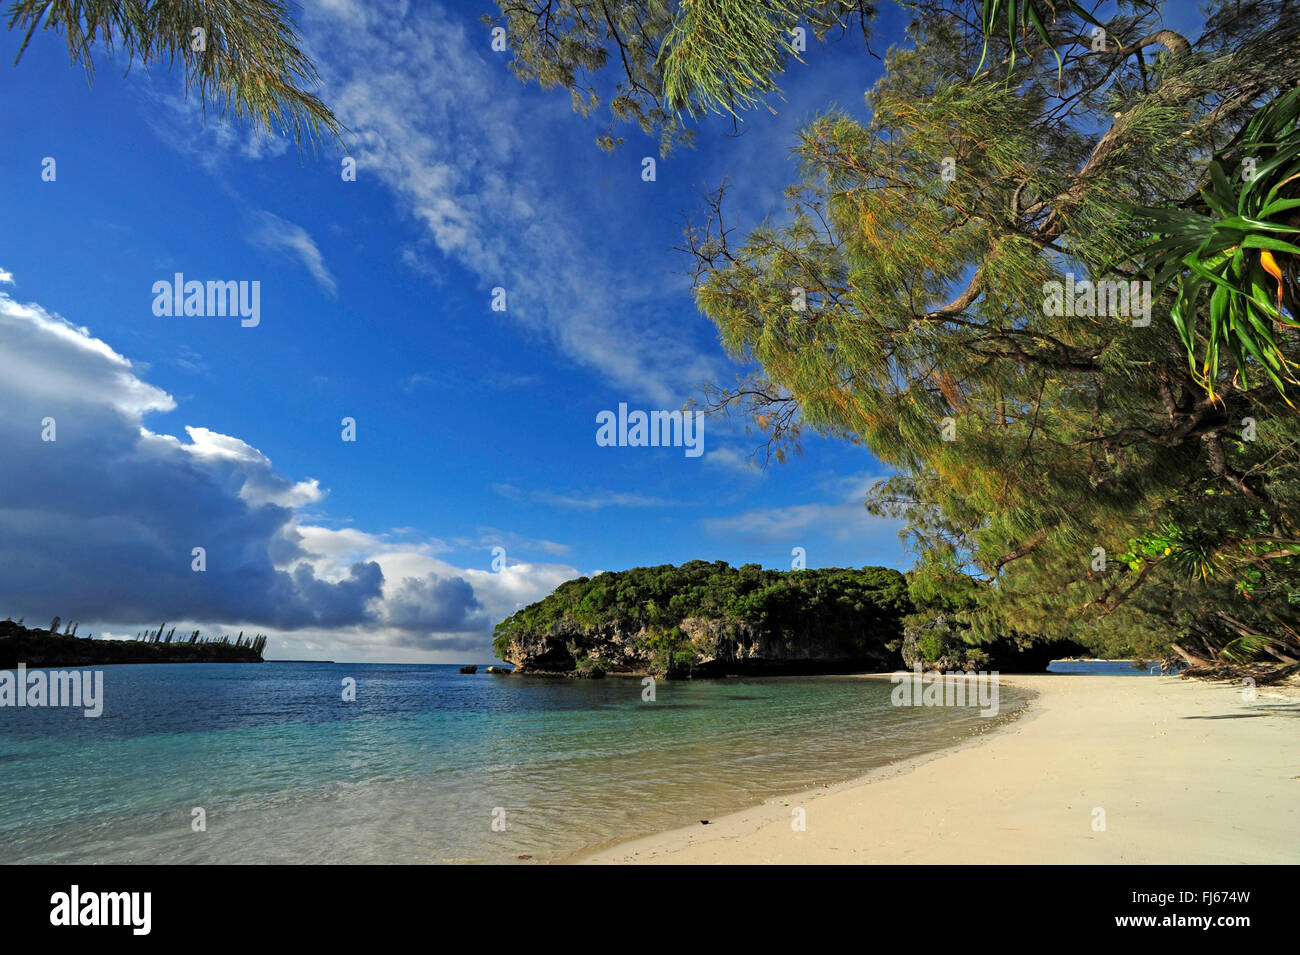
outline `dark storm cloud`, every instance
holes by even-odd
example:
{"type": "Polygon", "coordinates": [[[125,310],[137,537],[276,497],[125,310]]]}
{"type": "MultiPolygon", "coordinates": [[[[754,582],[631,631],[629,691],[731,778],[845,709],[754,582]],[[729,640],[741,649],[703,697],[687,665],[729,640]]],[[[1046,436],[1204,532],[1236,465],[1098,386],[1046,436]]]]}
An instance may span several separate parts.
{"type": "Polygon", "coordinates": [[[294,531],[292,506],[321,497],[313,481],[295,485],[273,471],[268,460],[240,440],[192,428],[189,443],[142,430],[143,415],[175,407],[170,396],[139,379],[129,362],[87,333],[33,305],[22,305],[0,292],[0,514],[0,612],[37,620],[59,613],[66,618],[112,620],[204,619],[284,628],[345,626],[369,620],[371,602],[382,596],[383,575],[377,562],[356,562],[344,580],[320,580],[306,562],[287,570],[276,568],[304,556],[294,531]],[[206,571],[192,570],[195,547],[205,550],[206,571]]]}

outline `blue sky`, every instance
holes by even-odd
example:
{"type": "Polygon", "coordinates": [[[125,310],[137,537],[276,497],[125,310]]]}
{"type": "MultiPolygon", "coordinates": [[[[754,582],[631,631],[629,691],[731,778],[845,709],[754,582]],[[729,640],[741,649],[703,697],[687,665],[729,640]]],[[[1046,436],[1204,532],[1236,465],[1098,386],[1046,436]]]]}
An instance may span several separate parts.
{"type": "MultiPolygon", "coordinates": [[[[831,103],[856,112],[880,68],[855,38],[811,50],[783,83],[786,101],[748,115],[737,138],[726,121],[700,123],[696,148],[658,159],[656,182],[641,181],[641,159],[656,150],[633,128],[614,155],[594,147],[600,124],[572,114],[566,94],[519,85],[478,18],[489,6],[328,1],[301,14],[303,37],[323,76],[322,95],[345,123],[358,178],[344,182],[333,147],[316,157],[202,115],[175,75],[101,62],[92,88],[53,34],[38,35],[15,69],[16,36],[0,32],[0,211],[0,433],[7,455],[0,467],[0,613],[42,624],[57,613],[95,634],[127,635],[158,621],[271,634],[269,656],[441,662],[486,658],[491,625],[575,575],[699,558],[786,568],[798,546],[811,566],[909,565],[893,524],[866,515],[861,494],[884,471],[866,450],[807,436],[804,456],[762,470],[746,463],[759,440],[709,418],[701,458],[674,448],[597,447],[595,415],[605,409],[678,409],[709,380],[732,382],[738,372],[689,298],[684,257],[672,250],[703,189],[730,179],[733,217],[741,227],[782,212],[781,191],[795,176],[789,153],[798,127],[831,103]],[[234,317],[155,317],[152,286],[179,271],[189,279],[261,282],[260,324],[247,329],[234,317]],[[206,547],[208,570],[191,571],[191,547],[206,547]],[[357,441],[341,440],[342,417],[356,418],[357,441]],[[489,308],[494,287],[506,288],[507,312],[489,308]],[[57,441],[40,440],[44,417],[57,420],[57,441]],[[45,156],[55,159],[55,181],[41,181],[45,156]],[[505,569],[493,571],[493,547],[505,548],[505,569]]],[[[901,37],[896,13],[887,8],[872,41],[877,53],[901,37]]]]}

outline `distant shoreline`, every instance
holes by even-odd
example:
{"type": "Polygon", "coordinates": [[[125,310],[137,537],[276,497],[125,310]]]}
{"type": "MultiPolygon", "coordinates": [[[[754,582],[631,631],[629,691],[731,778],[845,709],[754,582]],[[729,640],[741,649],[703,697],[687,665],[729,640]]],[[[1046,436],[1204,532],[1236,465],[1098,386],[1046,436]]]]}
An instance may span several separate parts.
{"type": "Polygon", "coordinates": [[[209,663],[263,663],[259,648],[252,645],[210,640],[155,641],[95,639],[26,628],[11,621],[2,621],[0,625],[0,670],[12,670],[23,664],[32,669],[115,665],[209,663]]]}

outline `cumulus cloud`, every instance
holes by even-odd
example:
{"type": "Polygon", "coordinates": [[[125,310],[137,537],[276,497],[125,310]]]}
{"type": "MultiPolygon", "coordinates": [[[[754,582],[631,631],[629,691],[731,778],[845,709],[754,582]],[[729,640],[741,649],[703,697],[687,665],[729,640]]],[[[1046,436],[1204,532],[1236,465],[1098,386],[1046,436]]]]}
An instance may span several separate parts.
{"type": "Polygon", "coordinates": [[[393,590],[386,600],[384,607],[385,624],[407,631],[436,631],[446,633],[481,632],[486,622],[482,617],[483,606],[476,597],[472,586],[461,577],[444,578],[431,573],[423,578],[406,577],[393,590]]]}
{"type": "Polygon", "coordinates": [[[399,646],[437,645],[447,634],[479,631],[487,634],[493,625],[517,609],[540,598],[580,573],[570,565],[506,560],[500,570],[492,570],[486,559],[484,568],[458,568],[437,555],[449,545],[441,540],[413,542],[397,534],[373,534],[351,528],[335,529],[305,523],[294,530],[318,575],[333,576],[360,559],[372,560],[382,568],[385,580],[383,600],[375,606],[376,623],[391,631],[385,638],[399,646]]]}
{"type": "Polygon", "coordinates": [[[193,428],[190,443],[148,431],[142,423],[146,413],[174,409],[172,397],[141,379],[129,361],[87,331],[32,304],[21,304],[0,292],[0,404],[7,410],[0,423],[0,441],[9,451],[0,462],[0,566],[5,567],[0,594],[10,607],[20,603],[35,612],[48,608],[114,620],[190,617],[286,627],[350,623],[364,618],[366,601],[379,594],[379,577],[359,565],[336,584],[317,580],[307,565],[288,570],[299,550],[288,529],[293,512],[284,504],[318,496],[314,484],[296,485],[273,473],[268,460],[240,440],[193,428]],[[194,547],[204,548],[207,571],[191,570],[194,547]]]}
{"type": "Polygon", "coordinates": [[[177,407],[171,396],[142,379],[143,370],[88,331],[34,304],[22,304],[0,291],[0,445],[0,488],[0,611],[37,620],[57,614],[113,631],[160,620],[200,622],[307,635],[293,644],[332,653],[340,647],[383,658],[386,647],[432,650],[486,649],[492,623],[578,574],[571,566],[516,563],[496,572],[459,569],[436,557],[446,543],[303,523],[300,508],[321,503],[325,495],[317,480],[294,480],[276,472],[269,457],[240,438],[189,425],[184,438],[155,432],[144,425],[147,415],[177,407]],[[205,571],[192,570],[195,547],[204,548],[205,571]]]}

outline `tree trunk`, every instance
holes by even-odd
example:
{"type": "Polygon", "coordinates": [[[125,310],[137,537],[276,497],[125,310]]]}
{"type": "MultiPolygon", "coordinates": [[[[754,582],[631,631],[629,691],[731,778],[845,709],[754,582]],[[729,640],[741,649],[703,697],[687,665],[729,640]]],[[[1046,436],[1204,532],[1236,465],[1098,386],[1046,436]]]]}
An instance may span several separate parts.
{"type": "Polygon", "coordinates": [[[1186,660],[1190,666],[1215,667],[1217,663],[1214,659],[1188,649],[1177,643],[1172,643],[1171,648],[1186,660]]]}

